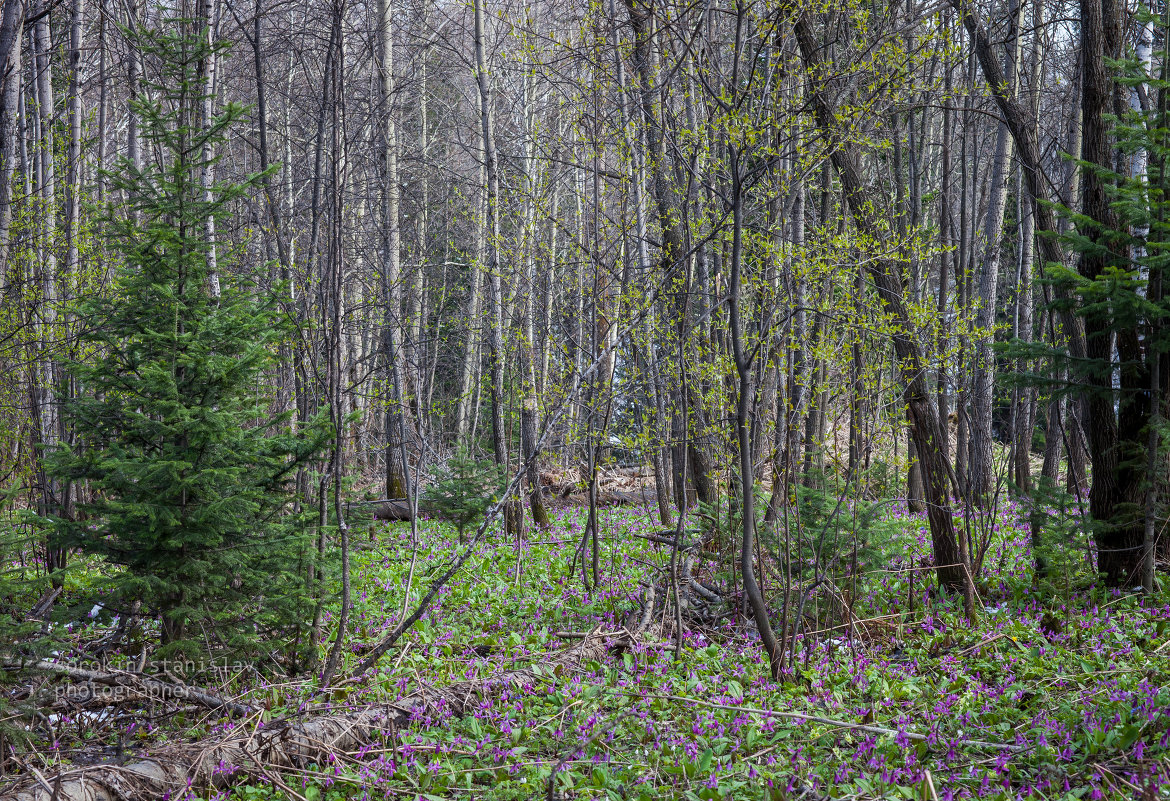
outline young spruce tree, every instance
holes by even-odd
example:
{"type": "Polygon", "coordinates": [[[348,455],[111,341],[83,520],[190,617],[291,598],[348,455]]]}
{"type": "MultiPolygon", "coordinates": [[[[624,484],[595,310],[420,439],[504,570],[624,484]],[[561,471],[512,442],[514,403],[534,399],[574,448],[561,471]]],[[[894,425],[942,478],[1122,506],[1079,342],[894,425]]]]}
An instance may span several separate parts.
{"type": "Polygon", "coordinates": [[[284,635],[290,643],[310,613],[304,578],[311,552],[304,530],[289,517],[292,473],[322,447],[322,431],[287,433],[286,417],[271,418],[261,387],[282,330],[274,293],[230,273],[230,253],[219,253],[219,276],[208,269],[212,245],[204,236],[208,218],[223,219],[231,202],[251,191],[263,176],[254,175],[241,183],[216,183],[207,194],[200,180],[206,157],[246,112],[240,105],[226,104],[211,120],[201,120],[200,110],[207,88],[200,66],[213,53],[225,49],[225,43],[208,44],[192,20],[169,20],[161,30],[135,33],[144,56],[159,66],[157,81],[136,105],[148,151],[162,156],[140,170],[124,159],[111,179],[128,200],[105,221],[111,247],[121,257],[111,293],[82,302],[77,310],[92,359],[72,366],[79,390],[63,409],[78,434],[78,445],[53,454],[52,469],[62,478],[87,482],[91,497],[78,521],[57,520],[60,541],[122,568],[110,579],[114,602],[124,609],[135,600],[161,619],[163,652],[172,654],[241,653],[254,649],[261,637],[284,635]]]}

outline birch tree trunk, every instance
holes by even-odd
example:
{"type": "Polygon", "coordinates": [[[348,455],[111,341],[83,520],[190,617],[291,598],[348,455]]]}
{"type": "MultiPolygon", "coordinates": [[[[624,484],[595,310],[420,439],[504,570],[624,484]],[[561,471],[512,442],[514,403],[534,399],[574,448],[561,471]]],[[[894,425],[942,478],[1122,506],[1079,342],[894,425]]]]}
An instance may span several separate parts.
{"type": "Polygon", "coordinates": [[[82,34],[86,13],[84,0],[74,0],[70,29],[69,68],[70,81],[66,112],[69,135],[68,145],[67,241],[66,274],[70,280],[77,280],[79,263],[79,243],[81,212],[81,190],[83,173],[81,155],[82,126],[81,87],[80,71],[83,48],[82,34]]]}
{"type": "MultiPolygon", "coordinates": [[[[420,433],[429,431],[429,404],[424,403],[426,388],[429,382],[426,367],[426,350],[423,335],[427,310],[426,295],[426,277],[429,261],[430,170],[428,165],[418,178],[421,196],[416,225],[417,239],[417,262],[410,274],[409,282],[410,288],[405,315],[403,356],[409,369],[406,378],[408,403],[413,402],[415,420],[420,433]]],[[[428,164],[430,156],[430,133],[428,79],[428,54],[424,51],[418,69],[418,97],[419,153],[424,164],[428,164]]],[[[424,30],[428,27],[429,1],[423,4],[421,24],[424,30]]]]}
{"type": "MultiPolygon", "coordinates": [[[[59,339],[58,322],[58,304],[60,299],[57,251],[57,234],[56,165],[53,127],[55,106],[51,72],[51,54],[53,50],[49,18],[46,13],[34,24],[35,62],[34,88],[37,107],[37,157],[39,216],[38,240],[40,307],[39,345],[41,349],[37,363],[36,407],[39,420],[39,445],[43,453],[53,450],[60,441],[60,424],[56,397],[59,366],[55,357],[59,339]]],[[[44,472],[43,462],[39,462],[41,486],[41,514],[58,515],[62,501],[59,483],[44,472]]],[[[46,556],[46,571],[51,572],[65,567],[66,551],[49,545],[46,556]]]]}
{"type": "Polygon", "coordinates": [[[398,144],[396,124],[392,8],[390,0],[379,0],[379,31],[381,47],[381,64],[379,68],[381,117],[383,121],[382,186],[383,274],[383,301],[386,305],[383,322],[383,354],[391,396],[386,410],[385,425],[386,445],[385,449],[386,493],[388,498],[404,498],[410,494],[408,460],[405,443],[405,419],[401,341],[401,314],[402,308],[400,262],[401,244],[399,175],[398,170],[398,144]]]}
{"type": "MultiPolygon", "coordinates": [[[[1017,191],[1020,223],[1020,248],[1015,321],[1015,336],[1024,341],[1032,341],[1034,325],[1032,295],[1035,248],[1035,217],[1030,203],[1026,201],[1026,189],[1020,171],[1017,191]]],[[[1030,461],[1036,409],[1036,389],[1032,387],[1018,387],[1013,394],[1013,424],[1012,428],[1015,484],[1023,494],[1031,492],[1031,468],[1030,461]]],[[[1043,69],[1044,45],[1040,32],[1044,30],[1045,0],[1033,0],[1033,26],[1036,30],[1031,57],[1028,101],[1032,119],[1036,120],[1039,112],[1040,82],[1043,69]]],[[[1028,359],[1020,359],[1016,369],[1022,374],[1029,371],[1028,359]]]]}
{"type": "MultiPolygon", "coordinates": [[[[200,90],[203,94],[201,106],[202,127],[209,127],[213,119],[217,89],[218,58],[215,49],[210,49],[199,70],[204,83],[200,90]]],[[[216,239],[216,225],[214,215],[207,215],[204,224],[204,236],[209,245],[207,254],[209,291],[212,298],[218,300],[221,295],[221,285],[218,267],[216,239]]],[[[218,41],[219,7],[216,0],[200,0],[197,24],[202,26],[202,35],[209,46],[218,41]]],[[[212,143],[206,143],[202,155],[203,167],[201,171],[201,180],[204,202],[210,202],[213,198],[212,189],[215,179],[214,151],[212,143]]]]}
{"type": "MultiPolygon", "coordinates": [[[[641,128],[636,125],[627,95],[628,87],[624,61],[619,48],[614,47],[615,75],[617,82],[617,101],[621,117],[623,142],[630,156],[630,180],[632,185],[635,225],[634,259],[636,276],[649,278],[650,264],[646,200],[645,195],[645,162],[641,128]]],[[[658,378],[658,360],[653,341],[653,315],[647,314],[645,328],[646,346],[645,363],[645,381],[654,419],[654,437],[666,440],[668,432],[658,378]]],[[[672,523],[670,478],[669,471],[669,446],[652,446],[651,457],[660,522],[667,527],[672,523]]],[[[610,17],[617,18],[616,1],[609,0],[610,17]]],[[[614,36],[619,37],[619,29],[615,25],[614,36]]]]}
{"type": "MultiPolygon", "coordinates": [[[[978,504],[993,488],[993,414],[995,363],[992,349],[1001,262],[1003,230],[1008,185],[1012,170],[1013,141],[1005,122],[997,124],[995,153],[990,181],[987,211],[979,251],[978,306],[974,347],[974,370],[968,487],[968,497],[978,504]]],[[[1006,63],[1010,97],[1015,100],[1018,90],[1017,67],[1021,43],[1019,18],[1022,10],[1020,0],[1012,0],[1010,11],[1014,38],[1006,63]]]]}
{"type": "Polygon", "coordinates": [[[478,206],[477,215],[476,252],[470,267],[466,338],[460,373],[460,384],[456,415],[456,441],[460,448],[468,448],[476,388],[479,382],[481,330],[480,326],[482,281],[482,269],[486,252],[486,174],[485,161],[481,158],[478,206]]]}
{"type": "Polygon", "coordinates": [[[13,207],[12,182],[17,155],[19,104],[22,80],[21,57],[21,42],[25,11],[25,0],[4,0],[0,18],[0,293],[5,290],[7,283],[7,271],[13,207]]]}
{"type": "MultiPolygon", "coordinates": [[[[137,170],[141,170],[144,163],[139,127],[138,113],[135,105],[140,96],[143,67],[142,55],[133,36],[125,38],[128,51],[128,63],[127,86],[128,98],[126,158],[137,170]]],[[[138,0],[130,0],[127,4],[127,27],[132,34],[141,25],[146,24],[145,13],[139,18],[138,0]]],[[[139,215],[136,209],[131,209],[131,218],[137,224],[139,215]]]]}
{"type": "MultiPolygon", "coordinates": [[[[943,249],[939,262],[937,306],[937,316],[939,323],[937,350],[939,367],[936,387],[938,414],[941,424],[942,446],[946,458],[950,460],[949,411],[949,382],[946,354],[949,341],[947,319],[950,302],[950,276],[958,275],[952,209],[953,162],[952,158],[954,109],[953,102],[953,62],[948,58],[944,68],[944,88],[945,102],[942,114],[942,127],[940,153],[941,183],[939,198],[939,221],[940,239],[943,249]]],[[[946,16],[946,26],[949,31],[953,24],[949,12],[946,16]]]]}
{"type": "Polygon", "coordinates": [[[539,426],[539,399],[537,394],[536,301],[537,228],[536,223],[538,181],[536,177],[537,163],[535,157],[536,127],[532,80],[529,69],[525,69],[522,81],[522,106],[521,113],[524,136],[522,167],[524,206],[522,246],[524,296],[522,300],[522,316],[520,354],[524,398],[521,407],[521,440],[531,514],[534,524],[546,528],[550,518],[544,508],[540,487],[537,442],[539,426]]]}

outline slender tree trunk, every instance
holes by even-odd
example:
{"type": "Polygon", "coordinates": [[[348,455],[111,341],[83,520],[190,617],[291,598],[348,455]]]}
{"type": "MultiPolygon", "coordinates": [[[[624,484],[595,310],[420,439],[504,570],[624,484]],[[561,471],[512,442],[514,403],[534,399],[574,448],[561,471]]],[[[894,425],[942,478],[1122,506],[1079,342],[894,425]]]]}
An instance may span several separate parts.
{"type": "MultiPolygon", "coordinates": [[[[425,388],[428,383],[426,364],[426,346],[422,336],[427,312],[426,293],[427,274],[430,257],[430,171],[428,162],[430,157],[430,120],[428,78],[428,54],[424,53],[418,66],[418,146],[421,159],[427,165],[419,177],[421,199],[416,217],[417,223],[417,262],[410,274],[409,308],[406,313],[404,356],[409,368],[408,378],[409,396],[413,403],[416,424],[420,433],[430,431],[429,404],[424,403],[425,388]]],[[[421,25],[424,30],[429,26],[429,1],[423,4],[421,25]]]]}
{"type": "Polygon", "coordinates": [[[385,425],[385,444],[386,492],[388,498],[404,498],[410,496],[409,471],[404,440],[405,426],[404,381],[402,365],[401,335],[402,309],[400,263],[401,246],[400,201],[396,118],[392,8],[390,0],[379,0],[380,80],[383,132],[381,162],[383,170],[382,204],[383,256],[383,299],[386,305],[383,323],[383,353],[387,374],[387,383],[391,396],[386,410],[385,425]]]}
{"type": "Polygon", "coordinates": [[[70,81],[66,112],[69,135],[68,153],[67,240],[66,275],[75,282],[79,275],[79,245],[82,197],[81,192],[83,170],[81,157],[82,119],[80,72],[83,47],[82,35],[86,13],[84,0],[74,0],[70,30],[70,81]]]}
{"type": "MultiPolygon", "coordinates": [[[[138,112],[135,106],[140,97],[143,68],[143,58],[133,35],[126,37],[126,43],[128,50],[128,63],[127,86],[128,97],[126,158],[137,170],[141,170],[144,164],[143,150],[140,138],[138,112]]],[[[139,18],[138,0],[129,0],[127,6],[128,12],[127,27],[132,34],[145,22],[145,13],[139,18]]],[[[138,211],[132,208],[131,213],[132,220],[137,224],[138,220],[138,211]]]]}
{"type": "MultiPolygon", "coordinates": [[[[641,128],[635,126],[631,110],[624,62],[619,48],[614,47],[614,55],[618,105],[621,113],[623,140],[630,155],[630,166],[635,222],[634,258],[636,262],[635,272],[638,277],[650,280],[650,260],[645,189],[645,164],[644,141],[641,128]],[[632,128],[638,132],[634,137],[630,132],[632,128]]],[[[663,401],[658,379],[659,367],[654,341],[653,314],[646,317],[645,332],[646,346],[644,371],[647,394],[651,403],[654,422],[654,438],[666,442],[669,438],[663,401]]],[[[669,446],[652,446],[651,457],[660,522],[668,527],[672,522],[670,499],[669,446]]],[[[609,0],[610,15],[616,20],[617,12],[615,0],[609,0]]],[[[614,34],[617,38],[619,29],[615,27],[614,34]]]]}
{"type": "MultiPolygon", "coordinates": [[[[202,96],[200,109],[201,125],[206,128],[211,124],[214,113],[218,73],[218,58],[215,50],[211,48],[201,63],[199,73],[203,83],[200,89],[202,96]]],[[[207,256],[209,292],[214,301],[221,297],[221,284],[218,266],[215,215],[207,215],[204,224],[204,236],[209,245],[207,256]]],[[[201,35],[208,46],[218,40],[218,3],[214,0],[200,0],[196,24],[202,27],[201,35]]],[[[214,149],[211,143],[206,143],[201,156],[203,163],[200,176],[204,203],[212,200],[212,190],[215,179],[214,149]]]]}
{"type": "Polygon", "coordinates": [[[0,18],[0,292],[6,290],[13,204],[12,183],[17,155],[19,104],[22,80],[21,57],[21,42],[25,11],[25,0],[4,0],[0,18]]]}
{"type": "MultiPolygon", "coordinates": [[[[331,199],[332,227],[330,242],[327,308],[322,310],[328,315],[326,378],[329,410],[334,435],[329,468],[341,561],[342,592],[336,634],[321,674],[321,687],[328,687],[340,664],[342,646],[346,637],[351,604],[349,538],[341,496],[343,480],[345,445],[345,417],[343,407],[343,342],[344,270],[345,251],[343,243],[346,166],[344,160],[343,130],[345,122],[344,107],[344,52],[340,5],[334,5],[333,34],[330,44],[336,55],[332,61],[331,82],[332,141],[331,146],[331,199]]],[[[323,484],[320,500],[323,519],[328,501],[326,488],[323,484]]]]}
{"type": "MultiPolygon", "coordinates": [[[[848,403],[849,411],[848,472],[852,483],[856,484],[862,468],[863,432],[863,417],[866,413],[864,406],[864,363],[862,351],[862,331],[859,329],[852,332],[848,403]]],[[[854,313],[858,320],[863,319],[863,301],[865,284],[863,271],[858,269],[854,280],[852,304],[854,313]]]]}
{"type": "MultiPolygon", "coordinates": [[[[1034,218],[1029,204],[1020,202],[1020,235],[1015,323],[1015,336],[1023,341],[1031,341],[1033,328],[1031,295],[1032,287],[1032,262],[1034,254],[1034,218]]],[[[1032,417],[1034,389],[1027,387],[1016,387],[1013,392],[1012,433],[1015,483],[1021,493],[1028,494],[1031,488],[1030,459],[1034,421],[1032,417]]],[[[1016,369],[1021,373],[1027,373],[1029,363],[1027,359],[1020,359],[1016,369]]]]}
{"type": "Polygon", "coordinates": [[[768,656],[773,679],[779,679],[782,663],[779,644],[772,628],[766,603],[756,579],[754,567],[755,543],[754,465],[752,456],[749,406],[755,394],[753,384],[753,355],[749,355],[744,343],[741,302],[742,291],[743,231],[743,200],[738,152],[734,145],[728,145],[728,156],[731,176],[732,228],[732,248],[728,291],[730,335],[738,381],[736,412],[739,484],[742,492],[741,512],[742,538],[740,553],[740,570],[745,594],[752,609],[754,618],[764,649],[768,656]]]}
{"type": "MultiPolygon", "coordinates": [[[[1020,259],[1020,273],[1018,283],[1016,336],[1024,341],[1032,341],[1034,335],[1033,292],[1033,262],[1035,255],[1035,217],[1031,204],[1025,202],[1025,190],[1022,171],[1020,174],[1018,197],[1021,210],[1020,259]]],[[[1031,454],[1036,412],[1037,392],[1033,386],[1018,389],[1018,400],[1014,430],[1016,463],[1015,470],[1016,484],[1025,495],[1031,491],[1031,454]]],[[[1039,116],[1040,89],[1046,40],[1042,35],[1045,21],[1045,0],[1033,0],[1033,22],[1036,32],[1031,55],[1029,101],[1033,124],[1039,116]]],[[[1030,367],[1028,359],[1020,359],[1017,369],[1025,374],[1030,367]]]]}
{"type": "MultiPolygon", "coordinates": [[[[995,153],[990,180],[987,211],[979,249],[978,309],[976,315],[977,330],[973,345],[972,419],[970,437],[970,456],[968,466],[968,497],[977,504],[993,490],[993,415],[995,364],[992,349],[998,294],[1004,220],[1014,143],[1005,122],[997,124],[995,153]]],[[[1011,14],[1014,42],[1009,51],[1006,68],[1010,85],[1007,90],[1014,102],[1017,95],[1017,67],[1021,42],[1019,16],[1022,12],[1022,4],[1017,0],[1011,0],[1011,14]]]]}
{"type": "MultiPolygon", "coordinates": [[[[39,317],[41,321],[39,339],[42,350],[38,359],[37,404],[40,427],[39,438],[42,452],[52,451],[60,441],[60,424],[56,394],[58,390],[59,368],[55,354],[60,338],[58,315],[61,278],[58,271],[57,240],[58,211],[56,183],[56,160],[53,123],[55,106],[51,72],[51,56],[53,49],[48,15],[44,15],[34,24],[35,60],[34,64],[38,135],[36,156],[39,176],[39,215],[38,249],[40,265],[39,285],[40,299],[39,317]]],[[[58,482],[46,474],[42,463],[40,468],[42,489],[41,500],[43,514],[52,515],[60,513],[63,500],[58,482]]],[[[66,552],[49,543],[46,555],[46,570],[52,572],[65,567],[66,552]]]]}
{"type": "MultiPolygon", "coordinates": [[[[939,196],[939,226],[942,251],[939,261],[937,315],[939,326],[937,349],[939,367],[936,387],[938,414],[941,424],[942,445],[944,454],[949,460],[949,426],[950,412],[949,405],[950,377],[948,373],[948,361],[945,356],[950,341],[947,322],[949,306],[950,276],[958,276],[954,231],[952,204],[953,165],[952,158],[954,108],[953,103],[953,65],[948,57],[944,72],[944,87],[945,103],[942,113],[942,128],[940,153],[941,169],[941,186],[939,196]]],[[[951,28],[952,23],[948,12],[946,23],[947,30],[951,28]]]]}
{"type": "Polygon", "coordinates": [[[537,228],[536,224],[537,188],[535,151],[536,147],[536,128],[530,75],[526,68],[523,78],[523,106],[522,113],[525,139],[523,164],[525,208],[523,241],[524,285],[521,361],[524,395],[521,410],[521,432],[522,452],[526,468],[530,510],[534,524],[543,528],[549,526],[549,516],[544,508],[539,477],[539,453],[537,447],[537,433],[539,429],[539,399],[537,394],[536,303],[537,228]]]}
{"type": "MultiPolygon", "coordinates": [[[[262,55],[262,25],[265,15],[262,5],[263,0],[256,0],[253,21],[253,33],[250,43],[253,50],[253,61],[256,84],[256,105],[258,137],[258,150],[261,172],[266,174],[271,166],[271,158],[268,136],[268,119],[267,88],[263,70],[264,62],[262,55]]],[[[264,177],[263,183],[267,208],[271,230],[270,236],[274,239],[280,263],[281,277],[285,282],[290,280],[289,268],[291,264],[282,224],[282,215],[279,201],[274,192],[270,178],[264,177]]]]}
{"type": "MultiPolygon", "coordinates": [[[[557,304],[558,273],[562,263],[559,237],[561,224],[559,216],[562,192],[558,181],[553,179],[551,190],[551,208],[548,223],[548,246],[547,257],[549,262],[542,288],[541,337],[541,356],[538,380],[539,393],[543,396],[548,396],[551,379],[553,328],[553,311],[557,304]]],[[[562,120],[558,118],[557,127],[559,140],[561,135],[562,120]]]]}
{"type": "MultiPolygon", "coordinates": [[[[66,107],[66,120],[68,132],[66,192],[66,252],[65,273],[61,283],[62,300],[72,301],[82,286],[80,251],[83,166],[82,151],[82,133],[81,62],[84,44],[83,39],[86,11],[84,0],[74,0],[71,16],[69,54],[69,83],[66,107]]],[[[69,520],[74,516],[74,483],[66,480],[60,490],[61,513],[69,520]]],[[[69,314],[66,310],[61,319],[61,342],[67,354],[72,354],[73,346],[69,314]]],[[[74,395],[74,382],[69,375],[61,375],[58,391],[67,397],[74,395]]],[[[73,445],[73,435],[63,419],[59,419],[59,437],[68,445],[73,445]]]]}
{"type": "MultiPolygon", "coordinates": [[[[690,289],[690,263],[685,234],[685,209],[679,205],[668,172],[663,133],[656,108],[657,98],[652,68],[654,12],[652,6],[644,5],[635,0],[626,0],[634,42],[632,61],[637,80],[642,121],[642,131],[646,147],[644,162],[650,178],[662,236],[659,261],[662,278],[674,286],[669,295],[667,316],[675,323],[675,337],[683,336],[687,325],[690,289]]],[[[713,478],[714,463],[705,446],[691,436],[685,461],[690,465],[699,501],[707,503],[716,503],[720,494],[713,478]]],[[[673,462],[676,501],[684,509],[686,504],[685,476],[681,476],[681,454],[676,446],[673,462]]],[[[699,391],[691,401],[695,406],[695,417],[700,418],[699,391]]],[[[678,442],[681,429],[675,422],[671,436],[678,442]]],[[[676,391],[674,399],[674,414],[680,414],[680,402],[676,391]]],[[[703,429],[699,419],[695,428],[703,429]]],[[[681,362],[677,369],[686,369],[681,362]]]]}
{"type": "MultiPolygon", "coordinates": [[[[485,267],[488,281],[490,313],[489,335],[490,387],[492,411],[492,434],[495,462],[503,469],[508,469],[508,454],[504,421],[504,299],[499,254],[500,234],[499,180],[493,122],[491,78],[488,70],[486,54],[484,0],[473,0],[475,64],[480,100],[480,130],[486,177],[486,196],[487,214],[486,237],[487,255],[485,267]]],[[[520,523],[515,505],[505,509],[505,528],[508,534],[518,534],[520,523]]]]}
{"type": "MultiPolygon", "coordinates": [[[[790,235],[792,252],[785,262],[786,281],[793,309],[792,321],[787,331],[786,342],[780,343],[786,355],[786,375],[787,403],[777,407],[774,463],[773,474],[773,499],[768,511],[770,517],[779,520],[786,505],[791,500],[797,478],[796,471],[802,460],[800,422],[808,394],[805,370],[807,344],[805,340],[806,319],[805,306],[807,302],[804,278],[793,268],[795,260],[801,258],[805,242],[805,213],[807,190],[801,181],[794,189],[790,235]]],[[[825,173],[826,195],[831,174],[831,165],[825,173]]],[[[792,166],[796,168],[796,158],[792,159],[792,166]]]]}
{"type": "Polygon", "coordinates": [[[803,442],[804,458],[802,472],[802,484],[807,487],[815,487],[819,485],[818,469],[822,463],[822,442],[819,435],[821,429],[820,414],[822,409],[821,400],[823,393],[823,361],[817,354],[825,329],[825,316],[819,310],[814,312],[812,330],[809,336],[809,357],[806,363],[807,369],[806,407],[803,418],[803,442]]]}
{"type": "MultiPolygon", "coordinates": [[[[1064,429],[1062,417],[1063,413],[1063,400],[1061,395],[1053,393],[1048,400],[1046,412],[1045,446],[1041,474],[1045,478],[1055,484],[1059,478],[1060,458],[1063,448],[1064,429]]],[[[1053,377],[1057,381],[1062,381],[1064,377],[1063,370],[1053,377]]]]}
{"type": "Polygon", "coordinates": [[[461,448],[468,448],[472,425],[472,412],[476,407],[475,402],[476,388],[479,382],[481,327],[480,319],[482,302],[481,298],[482,272],[486,250],[486,211],[482,187],[486,186],[486,173],[481,161],[480,176],[480,198],[478,203],[476,253],[470,268],[467,307],[467,332],[460,373],[460,393],[458,398],[456,416],[456,441],[461,448]]]}

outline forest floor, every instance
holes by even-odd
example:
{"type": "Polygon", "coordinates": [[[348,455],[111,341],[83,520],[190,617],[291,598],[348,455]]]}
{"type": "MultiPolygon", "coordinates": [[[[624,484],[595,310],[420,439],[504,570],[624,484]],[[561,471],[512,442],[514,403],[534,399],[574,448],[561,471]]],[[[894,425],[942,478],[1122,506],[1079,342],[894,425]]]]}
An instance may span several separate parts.
{"type": "MultiPolygon", "coordinates": [[[[382,525],[356,544],[354,606],[340,682],[327,701],[308,684],[237,677],[219,691],[237,691],[270,719],[358,709],[448,686],[481,688],[464,704],[429,704],[404,725],[356,751],[334,753],[327,764],[266,779],[253,773],[234,787],[193,793],[193,797],[311,801],[350,798],[906,798],[1170,798],[1170,592],[1147,596],[1094,589],[1072,558],[1054,580],[1033,588],[1027,530],[1009,503],[990,525],[975,624],[968,623],[959,600],[929,592],[929,540],[923,519],[894,504],[884,504],[856,558],[856,574],[835,577],[850,601],[856,624],[797,638],[790,672],[774,682],[754,628],[738,610],[731,572],[716,559],[701,561],[703,578],[729,598],[721,613],[684,626],[681,658],[674,658],[674,622],[661,600],[646,607],[647,587],[661,581],[671,548],[637,536],[661,529],[641,510],[624,506],[603,512],[599,587],[586,591],[579,562],[569,573],[585,520],[582,509],[557,510],[551,527],[521,545],[499,539],[485,542],[371,676],[347,680],[362,654],[397,623],[413,550],[409,524],[382,525]]],[[[188,709],[147,724],[142,717],[128,717],[115,736],[87,719],[56,714],[40,758],[44,774],[102,748],[119,758],[210,737],[243,723],[188,709]]],[[[423,520],[409,604],[414,604],[454,551],[454,533],[446,523],[423,520]]],[[[823,601],[823,582],[804,607],[808,630],[832,623],[834,605],[823,601]]],[[[766,577],[765,592],[778,592],[779,572],[766,577]]],[[[816,582],[808,569],[799,577],[806,588],[816,582]]]]}

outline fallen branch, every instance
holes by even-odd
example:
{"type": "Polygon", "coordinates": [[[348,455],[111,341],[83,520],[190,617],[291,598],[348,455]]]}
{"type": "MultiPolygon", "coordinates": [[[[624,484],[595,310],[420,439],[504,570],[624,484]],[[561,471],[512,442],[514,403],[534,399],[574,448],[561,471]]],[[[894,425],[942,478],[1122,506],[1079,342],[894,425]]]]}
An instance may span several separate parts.
{"type": "MultiPolygon", "coordinates": [[[[797,712],[774,710],[719,704],[698,699],[671,695],[648,695],[639,697],[650,697],[696,704],[711,708],[804,721],[888,736],[904,736],[909,740],[923,742],[927,741],[927,736],[919,733],[896,730],[870,724],[856,723],[797,712]]],[[[1011,752],[1015,753],[1025,749],[1016,745],[958,738],[957,743],[970,747],[1011,752]]]]}
{"type": "Polygon", "coordinates": [[[655,586],[652,584],[647,586],[643,601],[644,607],[639,621],[634,631],[632,633],[634,641],[645,631],[649,624],[654,608],[656,597],[655,586]]]}
{"type": "MultiPolygon", "coordinates": [[[[653,532],[648,534],[638,533],[634,532],[634,536],[643,539],[663,545],[674,546],[677,540],[673,529],[669,529],[661,532],[653,532]]],[[[685,551],[691,550],[703,544],[702,540],[679,542],[679,551],[685,551]]],[[[700,533],[698,529],[686,529],[684,533],[696,534],[700,533]]]]}
{"type": "Polygon", "coordinates": [[[29,669],[65,676],[77,680],[112,686],[132,686],[158,698],[170,698],[193,703],[215,710],[223,710],[235,716],[247,716],[255,713],[255,709],[248,705],[224,699],[216,695],[182,685],[124,671],[99,672],[44,660],[23,667],[29,669]]]}
{"type": "Polygon", "coordinates": [[[718,592],[709,589],[701,584],[690,576],[688,585],[690,590],[696,595],[709,603],[723,603],[723,599],[718,592]]]}
{"type": "Polygon", "coordinates": [[[32,607],[26,617],[26,620],[44,622],[48,620],[49,613],[63,590],[63,586],[49,588],[32,607]]]}

